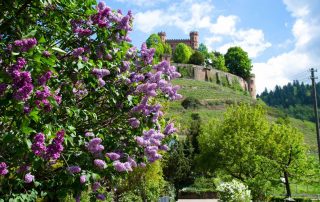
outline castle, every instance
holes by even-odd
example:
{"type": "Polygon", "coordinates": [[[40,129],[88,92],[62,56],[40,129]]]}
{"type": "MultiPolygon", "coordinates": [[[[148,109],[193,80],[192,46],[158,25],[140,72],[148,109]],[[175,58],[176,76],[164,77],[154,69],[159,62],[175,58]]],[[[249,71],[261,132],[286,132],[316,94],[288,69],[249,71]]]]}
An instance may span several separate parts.
{"type": "Polygon", "coordinates": [[[190,39],[166,39],[166,33],[164,32],[159,32],[158,34],[160,38],[163,43],[168,43],[171,47],[173,53],[176,47],[179,43],[183,43],[189,46],[193,49],[195,50],[199,48],[199,33],[195,31],[193,31],[189,33],[190,39]]]}
{"type": "MultiPolygon", "coordinates": [[[[249,92],[250,96],[254,99],[256,99],[256,95],[255,76],[253,75],[247,80],[232,74],[214,69],[210,69],[202,66],[193,65],[179,64],[174,64],[178,69],[179,72],[183,71],[187,71],[191,74],[188,77],[196,80],[211,81],[209,82],[221,83],[224,79],[227,83],[227,85],[233,85],[235,82],[238,83],[243,90],[249,92]]],[[[175,49],[179,43],[183,43],[191,47],[193,50],[197,50],[199,47],[199,32],[193,31],[189,33],[190,39],[166,39],[166,32],[159,32],[158,34],[160,38],[163,43],[168,43],[171,47],[173,53],[175,49]]],[[[167,60],[169,63],[172,57],[169,55],[164,55],[162,59],[167,60]]]]}

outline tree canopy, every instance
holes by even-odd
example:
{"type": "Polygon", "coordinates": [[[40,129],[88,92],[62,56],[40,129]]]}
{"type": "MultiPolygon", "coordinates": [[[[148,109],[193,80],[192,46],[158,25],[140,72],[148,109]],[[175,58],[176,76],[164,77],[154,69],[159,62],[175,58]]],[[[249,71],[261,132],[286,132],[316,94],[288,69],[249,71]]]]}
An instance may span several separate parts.
{"type": "Polygon", "coordinates": [[[279,123],[269,123],[264,110],[261,106],[256,106],[252,107],[246,104],[229,108],[221,122],[212,121],[205,125],[199,139],[200,150],[199,161],[204,168],[215,172],[219,171],[231,176],[246,183],[253,192],[253,194],[257,199],[263,196],[269,187],[267,185],[281,183],[278,176],[283,176],[284,171],[289,172],[292,177],[299,174],[305,168],[306,156],[306,149],[303,143],[303,135],[293,127],[279,123]]]}
{"type": "Polygon", "coordinates": [[[190,47],[183,43],[179,43],[176,47],[176,48],[173,54],[173,61],[177,63],[186,63],[184,64],[188,63],[189,60],[191,55],[192,55],[192,51],[191,47],[190,47]]]}
{"type": "Polygon", "coordinates": [[[195,51],[190,57],[189,62],[189,64],[202,65],[204,64],[205,60],[205,58],[203,54],[199,51],[195,51]]]}
{"type": "Polygon", "coordinates": [[[0,112],[0,197],[6,201],[26,201],[36,201],[37,197],[45,197],[50,201],[57,201],[67,195],[73,195],[79,202],[82,192],[88,192],[92,200],[102,200],[117,187],[118,181],[138,167],[142,168],[159,159],[168,148],[169,135],[176,131],[173,124],[166,124],[161,103],[165,100],[174,100],[182,98],[177,92],[178,86],[172,86],[170,81],[180,76],[166,61],[153,66],[154,48],[148,49],[144,42],[139,50],[130,43],[129,33],[132,29],[133,17],[131,11],[125,14],[120,10],[113,10],[102,2],[98,4],[95,0],[82,1],[78,0],[24,1],[13,0],[0,2],[0,112]]]}
{"type": "Polygon", "coordinates": [[[225,59],[225,64],[230,73],[237,75],[245,79],[248,79],[250,76],[252,67],[250,58],[248,56],[247,52],[246,52],[240,47],[230,47],[224,57],[225,59]]]}
{"type": "Polygon", "coordinates": [[[161,59],[164,54],[168,54],[171,55],[172,53],[171,47],[169,44],[162,42],[160,37],[159,35],[154,33],[155,34],[151,34],[146,41],[147,47],[150,48],[154,48],[155,50],[154,61],[155,63],[160,62],[161,59]]]}

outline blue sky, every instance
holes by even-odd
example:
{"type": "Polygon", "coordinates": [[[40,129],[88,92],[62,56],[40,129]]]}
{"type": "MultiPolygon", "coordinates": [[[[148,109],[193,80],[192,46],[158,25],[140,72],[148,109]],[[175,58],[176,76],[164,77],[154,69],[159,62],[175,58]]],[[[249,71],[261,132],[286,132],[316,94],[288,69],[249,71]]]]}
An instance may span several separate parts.
{"type": "Polygon", "coordinates": [[[135,46],[140,47],[142,42],[146,40],[150,34],[165,31],[167,34],[167,38],[175,39],[188,38],[190,31],[199,31],[200,41],[208,46],[210,50],[215,50],[225,53],[230,46],[241,46],[249,55],[253,63],[253,71],[256,75],[258,93],[262,92],[264,88],[273,89],[276,84],[282,85],[294,79],[301,79],[305,81],[309,73],[307,70],[312,67],[320,69],[320,0],[174,0],[109,0],[105,3],[113,9],[120,9],[124,11],[132,10],[134,14],[134,29],[130,36],[135,46]]]}

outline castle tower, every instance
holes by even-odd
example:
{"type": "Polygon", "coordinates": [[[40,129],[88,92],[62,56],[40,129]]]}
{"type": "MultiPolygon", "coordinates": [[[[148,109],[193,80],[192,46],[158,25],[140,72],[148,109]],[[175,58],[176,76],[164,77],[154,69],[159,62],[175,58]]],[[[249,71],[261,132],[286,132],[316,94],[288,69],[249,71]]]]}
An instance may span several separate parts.
{"type": "Polygon", "coordinates": [[[161,31],[161,32],[158,33],[158,35],[159,35],[162,42],[165,43],[166,41],[166,33],[161,31]]]}
{"type": "Polygon", "coordinates": [[[191,46],[194,50],[198,49],[199,45],[199,36],[198,32],[194,31],[190,32],[190,38],[191,46]]]}
{"type": "Polygon", "coordinates": [[[250,94],[253,99],[256,99],[256,90],[255,79],[255,75],[253,74],[251,74],[250,77],[247,82],[248,82],[248,89],[250,94]]]}

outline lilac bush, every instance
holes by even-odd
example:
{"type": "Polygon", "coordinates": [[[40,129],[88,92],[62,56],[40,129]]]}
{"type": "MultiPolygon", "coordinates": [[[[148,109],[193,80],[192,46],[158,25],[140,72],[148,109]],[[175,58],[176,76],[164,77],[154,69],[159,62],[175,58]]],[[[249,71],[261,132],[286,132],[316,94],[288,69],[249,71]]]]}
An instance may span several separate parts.
{"type": "Polygon", "coordinates": [[[72,2],[68,0],[58,1],[54,0],[50,3],[41,1],[27,1],[16,9],[18,1],[13,1],[0,9],[8,14],[0,26],[0,166],[0,195],[8,199],[15,193],[25,193],[29,191],[44,192],[53,200],[70,193],[79,199],[81,192],[91,190],[95,198],[104,200],[104,193],[114,189],[117,181],[109,179],[119,179],[137,167],[144,167],[162,157],[162,152],[168,150],[168,137],[176,131],[172,123],[166,124],[161,103],[182,98],[177,92],[179,86],[172,86],[170,81],[180,76],[174,67],[165,61],[158,64],[153,64],[154,49],[148,49],[144,42],[140,51],[130,44],[129,33],[132,29],[133,16],[130,10],[127,14],[113,10],[103,3],[96,4],[94,0],[72,2]]]}

